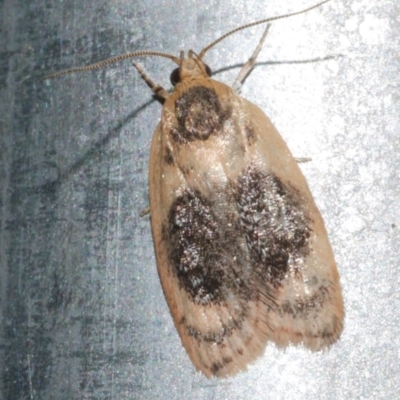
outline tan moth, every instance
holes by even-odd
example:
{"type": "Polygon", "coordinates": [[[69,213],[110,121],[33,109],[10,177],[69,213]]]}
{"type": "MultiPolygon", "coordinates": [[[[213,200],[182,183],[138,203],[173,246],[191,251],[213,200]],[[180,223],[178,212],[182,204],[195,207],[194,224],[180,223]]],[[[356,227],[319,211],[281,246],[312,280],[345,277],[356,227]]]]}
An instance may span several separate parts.
{"type": "Polygon", "coordinates": [[[190,50],[186,59],[182,51],[179,58],[164,53],[142,51],[123,55],[89,66],[62,71],[47,77],[52,78],[72,72],[92,70],[123,59],[147,55],[167,57],[180,66],[170,75],[175,89],[171,94],[152,81],[137,64],[133,64],[158,97],[164,100],[161,120],[154,134],[151,147],[149,177],[151,222],[159,275],[172,316],[182,342],[194,366],[208,377],[224,377],[236,374],[262,354],[268,341],[284,346],[301,344],[313,350],[321,350],[335,342],[340,336],[343,326],[344,311],[338,272],[323,220],[315,204],[305,179],[287,146],[267,116],[256,106],[239,96],[235,91],[252,68],[267,33],[269,25],[248,63],[241,70],[233,88],[210,78],[210,70],[202,60],[207,51],[226,37],[239,30],[305,12],[324,4],[327,0],[305,10],[252,23],[229,32],[197,54],[190,50]]]}

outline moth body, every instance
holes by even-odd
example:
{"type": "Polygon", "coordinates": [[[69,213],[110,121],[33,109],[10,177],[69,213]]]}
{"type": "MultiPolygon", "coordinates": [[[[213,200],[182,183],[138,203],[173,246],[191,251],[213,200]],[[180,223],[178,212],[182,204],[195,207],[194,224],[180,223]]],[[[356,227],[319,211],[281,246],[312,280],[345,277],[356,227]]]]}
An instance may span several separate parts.
{"type": "Polygon", "coordinates": [[[165,101],[160,122],[155,132],[151,148],[149,181],[152,229],[159,273],[166,298],[182,342],[195,366],[208,377],[215,376],[223,377],[237,373],[262,354],[268,341],[273,341],[279,346],[302,343],[311,350],[320,350],[335,342],[341,333],[344,313],[338,274],[322,218],[316,206],[304,177],[285,143],[266,115],[255,105],[237,95],[233,89],[207,76],[204,65],[197,58],[181,59],[181,79],[174,91],[165,101]]]}

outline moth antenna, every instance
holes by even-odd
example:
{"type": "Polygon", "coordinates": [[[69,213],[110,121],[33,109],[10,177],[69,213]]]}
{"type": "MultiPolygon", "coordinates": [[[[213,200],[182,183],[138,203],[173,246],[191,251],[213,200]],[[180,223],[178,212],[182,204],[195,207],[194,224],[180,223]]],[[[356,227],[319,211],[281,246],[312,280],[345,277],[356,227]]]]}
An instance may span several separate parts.
{"type": "Polygon", "coordinates": [[[179,65],[180,61],[177,57],[165,53],[152,51],[139,51],[137,52],[127,53],[122,55],[116,56],[97,63],[86,66],[73,68],[64,70],[46,76],[42,79],[44,80],[56,78],[68,74],[78,72],[84,72],[92,70],[101,68],[105,66],[119,61],[141,56],[157,56],[167,58],[179,65]]]}
{"type": "Polygon", "coordinates": [[[200,52],[199,57],[201,60],[207,51],[223,40],[227,37],[241,30],[246,29],[250,27],[269,22],[290,17],[304,13],[305,13],[326,3],[332,0],[326,0],[321,2],[306,9],[299,11],[269,18],[261,20],[241,26],[230,31],[225,34],[207,46],[200,52]]]}

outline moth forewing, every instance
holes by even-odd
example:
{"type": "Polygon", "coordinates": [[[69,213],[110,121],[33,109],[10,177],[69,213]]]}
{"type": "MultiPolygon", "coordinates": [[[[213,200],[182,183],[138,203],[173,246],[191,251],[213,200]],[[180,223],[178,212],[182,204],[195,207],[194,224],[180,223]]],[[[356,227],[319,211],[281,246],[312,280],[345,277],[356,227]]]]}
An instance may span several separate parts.
{"type": "Polygon", "coordinates": [[[285,143],[270,121],[258,107],[236,95],[232,89],[212,79],[202,77],[182,82],[165,102],[161,121],[153,140],[150,163],[150,199],[153,235],[160,277],[171,312],[183,343],[194,365],[208,377],[232,375],[243,369],[263,352],[267,341],[271,340],[280,346],[301,343],[314,350],[326,347],[337,339],[342,329],[343,308],[336,266],[321,216],[314,202],[304,177],[285,143]]]}

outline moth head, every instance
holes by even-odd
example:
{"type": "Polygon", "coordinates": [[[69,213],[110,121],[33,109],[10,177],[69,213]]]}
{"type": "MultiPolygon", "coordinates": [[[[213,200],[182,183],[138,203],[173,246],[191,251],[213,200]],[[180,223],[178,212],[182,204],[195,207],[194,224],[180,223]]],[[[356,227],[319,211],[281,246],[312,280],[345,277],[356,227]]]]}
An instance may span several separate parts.
{"type": "Polygon", "coordinates": [[[182,51],[180,55],[179,67],[173,70],[170,76],[171,85],[175,86],[179,83],[186,79],[198,77],[206,78],[211,77],[212,73],[210,67],[206,64],[191,50],[189,52],[189,57],[187,58],[184,57],[184,52],[182,51]]]}

